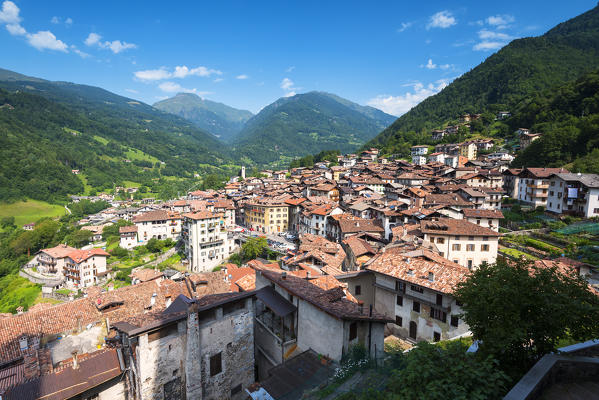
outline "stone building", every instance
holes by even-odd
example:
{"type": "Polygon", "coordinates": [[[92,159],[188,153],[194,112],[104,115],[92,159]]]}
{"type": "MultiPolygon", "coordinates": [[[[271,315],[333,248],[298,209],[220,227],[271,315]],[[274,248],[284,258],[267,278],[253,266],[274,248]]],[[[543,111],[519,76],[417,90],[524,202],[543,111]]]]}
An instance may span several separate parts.
{"type": "Polygon", "coordinates": [[[243,293],[225,293],[206,296],[198,300],[193,300],[181,295],[163,312],[156,314],[146,314],[113,324],[115,339],[122,348],[126,364],[129,368],[127,375],[127,385],[131,388],[135,399],[244,399],[248,396],[245,391],[254,381],[254,332],[253,328],[254,312],[252,298],[253,292],[243,293]]]}

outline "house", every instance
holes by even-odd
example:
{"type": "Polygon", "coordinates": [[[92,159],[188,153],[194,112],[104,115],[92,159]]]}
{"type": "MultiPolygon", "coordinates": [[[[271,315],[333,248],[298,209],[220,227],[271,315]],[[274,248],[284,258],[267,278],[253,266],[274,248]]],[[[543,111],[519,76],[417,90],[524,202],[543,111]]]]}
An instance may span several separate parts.
{"type": "Polygon", "coordinates": [[[91,232],[92,234],[91,238],[90,238],[92,242],[100,241],[102,238],[103,229],[105,225],[87,225],[81,227],[81,230],[86,230],[91,232]]]}
{"type": "Polygon", "coordinates": [[[508,118],[511,117],[511,113],[508,111],[499,111],[496,116],[497,120],[503,120],[508,118]]]}
{"type": "Polygon", "coordinates": [[[518,199],[520,180],[519,176],[522,171],[522,168],[511,168],[505,170],[502,174],[503,183],[502,186],[505,191],[507,196],[514,199],[518,199]]]}
{"type": "Polygon", "coordinates": [[[431,153],[428,157],[428,162],[430,163],[435,162],[444,163],[446,155],[444,153],[440,152],[434,152],[436,153],[431,153]]]}
{"type": "Polygon", "coordinates": [[[412,163],[416,165],[424,165],[427,163],[427,159],[426,156],[420,155],[413,155],[412,158],[412,163]]]}
{"type": "Polygon", "coordinates": [[[181,217],[178,213],[165,210],[153,210],[133,217],[132,221],[138,229],[137,238],[139,243],[144,244],[151,239],[154,238],[161,240],[167,239],[178,240],[181,232],[181,217]]]}
{"type": "Polygon", "coordinates": [[[355,271],[361,269],[360,267],[366,263],[377,254],[378,248],[372,245],[366,240],[360,237],[360,235],[353,235],[342,241],[341,245],[345,251],[346,256],[343,269],[345,271],[355,271]]]}
{"type": "Polygon", "coordinates": [[[33,231],[35,226],[35,223],[27,223],[29,224],[24,224],[23,226],[23,230],[29,231],[33,231]]]}
{"type": "Polygon", "coordinates": [[[305,234],[300,237],[300,244],[298,250],[291,256],[283,257],[282,262],[283,267],[289,271],[305,270],[315,275],[322,274],[341,273],[343,264],[346,258],[346,254],[341,245],[330,241],[321,236],[309,234],[305,234]]]}
{"type": "Polygon", "coordinates": [[[420,227],[424,240],[435,244],[439,251],[441,256],[469,269],[474,269],[484,262],[493,263],[496,261],[498,249],[498,240],[501,235],[497,232],[489,228],[478,225],[465,220],[445,218],[442,218],[436,221],[421,221],[420,227]]]}
{"type": "Polygon", "coordinates": [[[385,230],[376,219],[367,219],[356,217],[350,214],[339,214],[330,217],[326,235],[328,239],[339,243],[344,240],[349,236],[358,233],[369,233],[383,237],[385,230]]]}
{"type": "Polygon", "coordinates": [[[138,228],[135,224],[131,226],[125,226],[119,227],[120,242],[119,246],[125,249],[130,249],[139,245],[138,236],[137,238],[138,228]]]}
{"type": "Polygon", "coordinates": [[[433,130],[431,133],[431,138],[434,140],[440,140],[445,136],[448,134],[446,130],[433,130]]]}
{"type": "Polygon", "coordinates": [[[477,155],[477,147],[475,143],[470,141],[466,142],[464,142],[459,144],[459,155],[460,155],[467,158],[468,160],[472,160],[476,159],[477,155]]]}
{"type": "Polygon", "coordinates": [[[542,134],[540,133],[522,133],[520,136],[519,140],[520,146],[520,150],[523,150],[529,146],[532,142],[541,138],[542,134]]]}
{"type": "Polygon", "coordinates": [[[106,260],[111,255],[104,250],[97,248],[86,250],[75,250],[70,252],[64,260],[63,271],[63,275],[65,278],[65,283],[68,287],[75,288],[80,288],[92,286],[98,284],[109,272],[106,265],[106,260]]]}
{"type": "Polygon", "coordinates": [[[41,273],[62,275],[66,260],[69,254],[78,249],[65,245],[67,244],[61,244],[52,248],[43,249],[37,252],[34,257],[28,264],[37,268],[41,273]]]}
{"type": "Polygon", "coordinates": [[[500,210],[490,209],[464,209],[460,211],[463,215],[463,218],[469,222],[491,229],[496,232],[500,231],[499,230],[499,220],[504,218],[503,214],[500,210]]]}
{"type": "Polygon", "coordinates": [[[248,396],[245,391],[254,381],[254,321],[253,292],[233,294],[228,293],[209,295],[196,300],[181,295],[163,312],[139,315],[111,325],[120,347],[124,348],[123,357],[126,365],[130,366],[129,373],[124,377],[128,387],[132,387],[137,393],[136,398],[192,399],[196,398],[231,399],[244,399],[248,396]]]}
{"type": "Polygon", "coordinates": [[[245,225],[252,230],[264,233],[275,234],[280,232],[284,232],[288,230],[288,204],[283,200],[278,200],[274,198],[258,198],[247,202],[244,207],[245,225]]]}
{"type": "Polygon", "coordinates": [[[309,188],[309,196],[326,197],[332,201],[339,202],[339,191],[335,184],[326,183],[322,183],[309,188]]]}
{"type": "Polygon", "coordinates": [[[570,172],[562,168],[526,168],[518,174],[519,181],[518,188],[518,194],[517,199],[530,204],[534,207],[546,207],[550,184],[548,179],[554,174],[566,173],[570,172]]]}
{"type": "Polygon", "coordinates": [[[549,194],[547,200],[547,211],[559,214],[569,214],[578,215],[587,218],[591,218],[599,216],[599,175],[595,174],[569,173],[555,173],[549,177],[549,194]]]}
{"type": "Polygon", "coordinates": [[[361,345],[365,347],[370,357],[377,358],[384,354],[384,325],[391,321],[385,316],[373,310],[365,309],[344,288],[339,286],[326,290],[312,283],[310,279],[303,279],[284,272],[260,270],[256,274],[256,289],[263,289],[256,292],[255,331],[256,362],[259,378],[263,378],[269,369],[295,354],[310,349],[335,361],[340,361],[353,345],[361,345]]]}
{"type": "Polygon", "coordinates": [[[386,326],[386,332],[409,340],[413,342],[449,340],[470,331],[468,325],[460,319],[461,309],[452,295],[458,283],[463,282],[469,274],[469,269],[445,259],[429,250],[423,249],[407,250],[397,245],[389,245],[367,264],[366,270],[374,274],[374,310],[391,317],[393,321],[386,326]]]}
{"type": "Polygon", "coordinates": [[[208,211],[201,211],[199,212],[183,214],[183,227],[182,236],[189,270],[196,272],[205,272],[210,271],[215,267],[224,262],[229,256],[233,249],[233,244],[228,237],[227,226],[224,219],[224,215],[220,213],[215,213],[208,211]]]}
{"type": "Polygon", "coordinates": [[[419,155],[426,155],[428,152],[428,146],[426,145],[417,145],[411,147],[411,154],[412,156],[419,155]]]}

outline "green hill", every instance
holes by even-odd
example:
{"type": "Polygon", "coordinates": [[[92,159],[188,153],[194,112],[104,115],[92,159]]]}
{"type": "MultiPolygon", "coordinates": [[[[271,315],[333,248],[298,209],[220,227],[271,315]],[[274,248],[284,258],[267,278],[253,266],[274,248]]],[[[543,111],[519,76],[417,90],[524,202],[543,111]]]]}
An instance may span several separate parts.
{"type": "Polygon", "coordinates": [[[215,172],[213,166],[223,165],[229,158],[221,154],[218,140],[181,118],[158,110],[146,104],[122,97],[99,88],[62,82],[51,82],[0,70],[0,153],[3,161],[0,167],[0,201],[21,199],[26,197],[39,200],[57,201],[69,194],[82,193],[83,180],[70,172],[77,168],[87,177],[87,184],[96,189],[111,188],[126,181],[142,182],[155,180],[161,177],[192,178],[194,172],[215,172]]]}
{"type": "Polygon", "coordinates": [[[518,39],[513,41],[475,68],[458,78],[436,95],[429,97],[400,118],[366,145],[382,148],[384,153],[393,153],[423,139],[427,131],[438,127],[464,113],[478,113],[510,110],[525,98],[551,87],[568,82],[599,66],[599,6],[581,15],[561,24],[541,36],[518,39]]]}
{"type": "Polygon", "coordinates": [[[287,161],[291,158],[319,152],[328,149],[335,149],[345,152],[353,151],[394,121],[394,117],[374,108],[361,106],[331,94],[320,92],[310,92],[280,99],[266,107],[259,113],[247,122],[244,128],[239,134],[233,145],[235,154],[240,158],[250,160],[258,164],[265,164],[282,161],[287,161]]]}
{"type": "Polygon", "coordinates": [[[515,108],[515,114],[508,122],[513,131],[521,126],[531,128],[533,132],[542,132],[543,136],[535,141],[518,155],[512,164],[516,167],[536,167],[540,166],[555,167],[565,166],[575,172],[584,172],[599,173],[599,69],[556,89],[549,90],[525,100],[515,108]]]}
{"type": "Polygon", "coordinates": [[[169,113],[177,115],[190,121],[203,130],[211,133],[224,141],[229,141],[235,137],[242,129],[245,124],[254,114],[246,110],[241,110],[230,107],[224,104],[204,99],[192,93],[180,93],[171,98],[157,102],[153,106],[158,109],[169,113]]]}

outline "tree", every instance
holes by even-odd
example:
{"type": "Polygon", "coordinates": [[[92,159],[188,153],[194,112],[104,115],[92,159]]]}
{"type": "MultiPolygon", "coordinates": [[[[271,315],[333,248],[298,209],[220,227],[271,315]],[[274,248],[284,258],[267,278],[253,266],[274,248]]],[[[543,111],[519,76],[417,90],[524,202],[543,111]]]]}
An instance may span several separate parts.
{"type": "Polygon", "coordinates": [[[14,216],[10,216],[8,217],[3,217],[0,221],[0,227],[5,228],[3,229],[10,228],[14,228],[15,226],[15,218],[14,216]]]}
{"type": "Polygon", "coordinates": [[[482,355],[495,357],[500,363],[502,369],[516,381],[543,355],[556,350],[560,339],[568,337],[578,341],[599,337],[599,298],[589,290],[587,282],[574,272],[570,273],[561,272],[554,268],[538,267],[527,261],[513,262],[499,261],[492,265],[483,264],[465,281],[459,284],[454,294],[456,300],[463,304],[463,319],[469,326],[475,339],[480,341],[479,351],[482,355]]]}
{"type": "Polygon", "coordinates": [[[506,374],[497,368],[497,362],[490,357],[482,358],[475,354],[466,352],[468,345],[460,341],[448,342],[446,348],[425,342],[421,342],[404,357],[403,368],[394,370],[386,391],[392,395],[387,398],[415,399],[461,399],[465,400],[476,399],[500,399],[506,392],[508,379],[506,374]]]}
{"type": "Polygon", "coordinates": [[[259,237],[257,238],[251,238],[246,241],[242,246],[241,252],[242,256],[245,261],[254,259],[262,255],[266,249],[267,249],[268,245],[266,237],[259,237]]]}
{"type": "Polygon", "coordinates": [[[75,247],[79,248],[89,243],[93,235],[94,234],[90,231],[81,229],[73,233],[69,242],[75,247]]]}
{"type": "Polygon", "coordinates": [[[161,241],[155,238],[151,238],[146,245],[147,248],[150,252],[157,253],[161,251],[163,245],[161,241]]]}

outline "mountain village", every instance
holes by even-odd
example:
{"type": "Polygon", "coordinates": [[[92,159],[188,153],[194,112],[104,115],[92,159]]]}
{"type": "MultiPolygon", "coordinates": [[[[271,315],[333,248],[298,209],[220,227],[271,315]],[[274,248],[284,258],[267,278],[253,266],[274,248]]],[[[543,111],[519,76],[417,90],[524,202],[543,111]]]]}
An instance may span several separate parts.
{"type": "MultiPolygon", "coordinates": [[[[504,212],[515,205],[532,208],[554,221],[570,215],[585,219],[599,217],[599,175],[572,173],[562,168],[508,168],[513,156],[507,151],[494,151],[493,139],[476,139],[454,144],[413,145],[410,161],[380,157],[377,148],[338,157],[336,165],[320,161],[310,168],[260,172],[259,177],[248,177],[244,168],[220,190],[191,191],[178,199],[161,202],[150,198],[140,201],[115,201],[113,197],[99,196],[114,206],[79,221],[101,242],[103,228],[123,219],[129,223],[119,228],[120,247],[130,251],[153,240],[171,240],[181,255],[183,269],[158,269],[151,265],[132,269],[130,285],[119,287],[109,284],[116,274],[107,261],[111,253],[92,245],[79,249],[63,245],[38,251],[23,268],[22,276],[42,284],[44,295],[53,296],[67,289],[70,294],[61,305],[39,304],[26,311],[0,315],[0,397],[7,400],[24,398],[139,399],[246,399],[295,398],[325,382],[355,345],[362,346],[373,360],[383,360],[386,343],[393,341],[408,349],[419,341],[438,342],[471,336],[469,326],[461,319],[461,306],[452,295],[455,287],[484,263],[494,263],[499,257],[514,261],[527,255],[503,237],[512,232],[504,222],[504,212]],[[238,264],[228,261],[246,242],[266,237],[269,259],[257,258],[238,264]]],[[[532,249],[534,265],[573,272],[588,280],[589,287],[599,295],[599,274],[594,266],[559,254],[532,249]]],[[[538,137],[524,129],[519,133],[522,148],[538,137]]],[[[430,132],[437,141],[458,127],[430,132]]],[[[584,352],[598,344],[583,345],[584,352]]],[[[476,115],[462,116],[464,123],[476,115]]]]}

